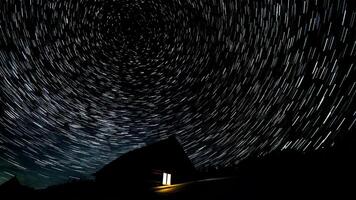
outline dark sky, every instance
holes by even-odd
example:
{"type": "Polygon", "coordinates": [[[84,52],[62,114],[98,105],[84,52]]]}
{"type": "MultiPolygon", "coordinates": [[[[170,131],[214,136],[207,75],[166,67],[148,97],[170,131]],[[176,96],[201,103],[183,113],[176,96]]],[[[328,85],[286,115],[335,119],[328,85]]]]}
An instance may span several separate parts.
{"type": "Polygon", "coordinates": [[[356,83],[356,17],[355,0],[279,0],[211,0],[76,0],[68,1],[50,0],[1,0],[0,12],[0,184],[15,175],[24,183],[36,187],[42,187],[76,177],[87,177],[107,163],[128,151],[175,134],[181,141],[188,155],[197,167],[235,164],[249,155],[289,149],[300,151],[318,150],[332,146],[337,138],[350,134],[356,119],[355,99],[356,83]]]}

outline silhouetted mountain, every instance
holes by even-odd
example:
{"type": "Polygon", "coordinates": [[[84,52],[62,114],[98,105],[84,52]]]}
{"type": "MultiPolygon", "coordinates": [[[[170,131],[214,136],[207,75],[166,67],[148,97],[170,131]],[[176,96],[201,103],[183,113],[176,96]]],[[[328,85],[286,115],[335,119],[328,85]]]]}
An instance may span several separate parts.
{"type": "Polygon", "coordinates": [[[34,190],[28,187],[21,184],[16,177],[14,177],[10,179],[6,182],[4,183],[0,186],[0,194],[7,194],[19,193],[26,194],[33,193],[34,191],[34,190]]]}
{"type": "Polygon", "coordinates": [[[85,199],[193,199],[306,199],[310,198],[321,199],[354,199],[355,195],[354,188],[356,177],[355,135],[349,134],[330,149],[315,152],[275,151],[263,157],[251,157],[243,161],[237,166],[226,168],[212,167],[198,174],[175,137],[173,137],[130,152],[122,156],[105,166],[95,174],[96,180],[91,181],[87,180],[72,181],[65,184],[58,185],[35,191],[21,185],[16,178],[12,179],[0,186],[0,191],[5,191],[13,197],[21,194],[30,194],[41,199],[50,199],[55,197],[85,199]],[[172,186],[162,186],[162,172],[172,173],[172,186]]]}

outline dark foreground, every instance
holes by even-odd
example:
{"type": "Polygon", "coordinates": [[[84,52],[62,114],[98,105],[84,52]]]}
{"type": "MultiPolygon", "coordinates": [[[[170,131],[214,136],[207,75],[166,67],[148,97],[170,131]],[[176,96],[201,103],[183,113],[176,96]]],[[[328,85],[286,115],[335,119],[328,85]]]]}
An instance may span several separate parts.
{"type": "Polygon", "coordinates": [[[227,172],[217,171],[213,174],[215,175],[232,173],[231,176],[216,178],[203,178],[199,180],[168,186],[161,186],[146,188],[139,186],[126,186],[123,184],[113,184],[109,186],[102,187],[93,181],[83,181],[73,182],[61,185],[53,186],[43,190],[33,190],[27,187],[2,189],[2,193],[8,193],[0,199],[12,199],[17,196],[22,196],[26,195],[27,198],[44,199],[62,198],[77,199],[220,199],[302,199],[355,199],[356,186],[355,181],[355,164],[351,161],[355,159],[346,160],[341,157],[331,157],[327,154],[322,154],[315,157],[304,157],[300,155],[288,155],[294,153],[278,154],[259,161],[249,161],[244,164],[237,170],[227,172]]]}
{"type": "Polygon", "coordinates": [[[230,199],[340,199],[356,199],[356,176],[355,135],[348,138],[331,149],[319,152],[312,152],[306,153],[281,151],[273,153],[262,158],[251,158],[244,161],[237,166],[229,168],[211,169],[204,171],[200,171],[198,176],[193,180],[169,186],[150,186],[137,182],[129,183],[118,180],[100,183],[95,181],[75,181],[60,185],[53,186],[40,190],[36,190],[23,186],[14,179],[0,186],[0,199],[17,199],[16,196],[25,199],[113,199],[196,199],[215,199],[219,200],[230,199]]]}

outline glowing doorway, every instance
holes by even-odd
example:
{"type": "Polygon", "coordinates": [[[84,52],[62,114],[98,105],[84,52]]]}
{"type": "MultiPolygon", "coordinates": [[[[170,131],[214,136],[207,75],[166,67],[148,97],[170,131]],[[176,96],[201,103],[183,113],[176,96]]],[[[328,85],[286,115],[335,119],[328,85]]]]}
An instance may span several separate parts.
{"type": "Polygon", "coordinates": [[[163,172],[165,173],[163,173],[163,177],[162,184],[165,185],[171,185],[171,174],[163,172]]]}

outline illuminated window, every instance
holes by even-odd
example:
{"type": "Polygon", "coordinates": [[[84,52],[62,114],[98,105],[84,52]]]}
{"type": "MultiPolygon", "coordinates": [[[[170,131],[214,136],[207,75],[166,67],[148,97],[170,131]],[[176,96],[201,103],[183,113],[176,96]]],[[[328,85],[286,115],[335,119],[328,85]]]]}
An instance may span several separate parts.
{"type": "Polygon", "coordinates": [[[163,173],[163,177],[162,184],[165,185],[171,185],[171,174],[167,173],[163,173]]]}

